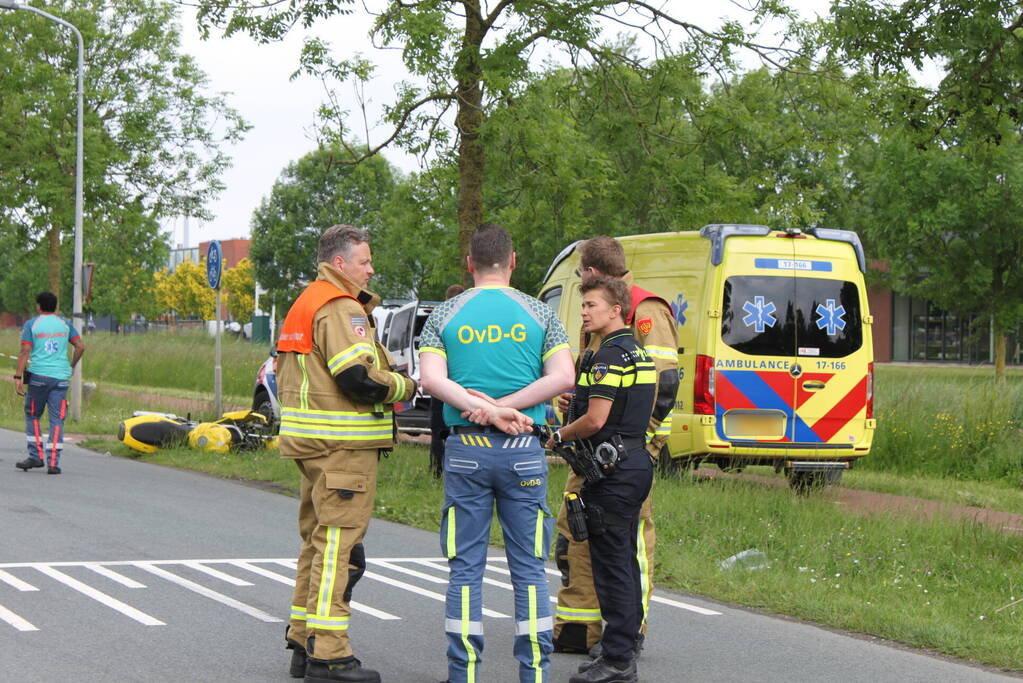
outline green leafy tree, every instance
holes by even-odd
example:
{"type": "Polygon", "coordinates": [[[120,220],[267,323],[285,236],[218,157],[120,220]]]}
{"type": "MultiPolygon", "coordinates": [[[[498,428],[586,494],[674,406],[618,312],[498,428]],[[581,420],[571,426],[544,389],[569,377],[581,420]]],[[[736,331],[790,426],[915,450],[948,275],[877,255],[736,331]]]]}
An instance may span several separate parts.
{"type": "Polygon", "coordinates": [[[269,194],[254,212],[251,224],[250,256],[254,264],[256,280],[269,291],[272,302],[284,311],[299,293],[302,284],[315,278],[317,245],[321,232],[334,224],[345,223],[368,229],[374,238],[381,227],[381,212],[394,188],[394,170],[381,155],[357,165],[345,164],[346,153],[342,150],[322,148],[309,153],[286,167],[269,194]]]}
{"type": "Polygon", "coordinates": [[[209,287],[204,260],[198,264],[191,261],[179,263],[172,274],[165,269],[156,273],[155,280],[157,300],[163,310],[172,310],[184,317],[197,317],[203,320],[213,320],[216,312],[216,293],[209,287]]]}
{"type": "MultiPolygon", "coordinates": [[[[154,221],[166,216],[187,214],[206,217],[202,206],[222,189],[219,177],[229,161],[219,147],[238,138],[247,127],[221,96],[207,93],[205,76],[190,57],[181,54],[176,6],[164,0],[53,0],[44,9],[78,27],[86,45],[84,89],[84,129],[85,261],[99,261],[99,253],[126,239],[120,234],[108,245],[101,245],[106,226],[145,225],[148,236],[155,235],[154,221]]],[[[62,251],[74,228],[77,42],[55,23],[29,12],[0,12],[0,118],[0,226],[18,236],[21,252],[44,249],[47,266],[45,281],[51,291],[62,291],[62,251]]],[[[135,251],[160,242],[146,238],[135,251]]],[[[152,262],[159,248],[136,262],[152,262]]],[[[123,279],[117,274],[106,286],[123,279]]]]}
{"type": "Polygon", "coordinates": [[[864,191],[864,205],[872,219],[869,235],[881,254],[890,258],[898,287],[928,297],[954,311],[989,315],[996,331],[995,375],[1004,378],[1006,334],[1023,324],[1023,297],[1020,272],[1023,249],[1023,216],[1011,195],[1019,192],[1018,151],[1023,137],[1023,12],[1018,4],[987,0],[957,0],[939,3],[913,2],[880,5],[864,0],[839,0],[832,7],[831,42],[853,66],[890,77],[889,96],[878,100],[878,110],[891,126],[864,191]],[[941,76],[935,85],[917,83],[908,69],[937,68],[941,76]]]}
{"type": "Polygon", "coordinates": [[[227,309],[231,319],[238,322],[245,323],[251,320],[254,308],[254,291],[255,287],[254,268],[252,261],[247,258],[243,258],[232,268],[228,269],[224,272],[222,288],[226,296],[227,309]]]}
{"type": "MultiPolygon", "coordinates": [[[[382,47],[399,48],[408,73],[419,82],[399,84],[395,103],[386,109],[386,118],[393,128],[383,141],[362,152],[352,147],[347,117],[333,84],[351,79],[364,82],[370,78],[373,69],[363,57],[337,59],[326,40],[308,40],[302,55],[302,70],[322,78],[332,95],[321,111],[326,139],[349,145],[355,162],[393,143],[420,155],[435,148],[443,159],[456,159],[458,174],[456,201],[459,255],[465,257],[471,232],[484,220],[485,146],[481,138],[484,122],[499,102],[516,94],[531,74],[530,56],[545,48],[564,51],[571,59],[611,65],[634,61],[627,53],[600,41],[600,21],[609,20],[650,37],[667,53],[675,52],[673,29],[680,32],[692,52],[708,65],[726,62],[734,46],[745,46],[772,60],[776,52],[761,46],[738,22],[729,22],[719,31],[709,31],[642,0],[580,0],[569,3],[555,3],[466,0],[409,2],[390,0],[376,19],[372,35],[382,47]],[[453,135],[444,120],[449,111],[454,114],[453,135]]],[[[348,11],[343,0],[322,3],[317,0],[290,0],[270,3],[230,0],[200,0],[199,22],[202,27],[221,26],[228,35],[241,30],[261,40],[278,39],[290,24],[311,25],[324,16],[348,11]]],[[[787,13],[778,1],[759,3],[750,16],[753,25],[763,18],[787,13]]]]}

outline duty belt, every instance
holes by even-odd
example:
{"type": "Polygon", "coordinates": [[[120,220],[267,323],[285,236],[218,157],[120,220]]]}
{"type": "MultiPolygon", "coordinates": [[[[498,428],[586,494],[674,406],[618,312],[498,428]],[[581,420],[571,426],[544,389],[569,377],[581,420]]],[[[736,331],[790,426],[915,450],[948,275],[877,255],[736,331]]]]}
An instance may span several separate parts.
{"type": "MultiPolygon", "coordinates": [[[[644,437],[621,437],[621,440],[627,452],[640,449],[646,447],[646,441],[644,437]]],[[[591,450],[595,449],[601,442],[595,443],[585,439],[581,439],[591,450]]]]}
{"type": "Polygon", "coordinates": [[[456,434],[505,434],[501,430],[495,427],[487,425],[457,425],[450,428],[451,433],[456,434]]]}

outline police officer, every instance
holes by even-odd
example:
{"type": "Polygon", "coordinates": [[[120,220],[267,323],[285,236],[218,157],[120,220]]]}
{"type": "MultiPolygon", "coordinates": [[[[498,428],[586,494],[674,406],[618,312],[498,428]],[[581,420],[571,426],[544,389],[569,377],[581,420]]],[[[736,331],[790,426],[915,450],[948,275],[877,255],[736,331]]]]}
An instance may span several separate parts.
{"type": "Polygon", "coordinates": [[[446,441],[444,459],[444,504],[441,527],[441,545],[450,567],[445,613],[449,682],[462,683],[482,680],[479,669],[484,645],[482,614],[482,585],[494,505],[506,539],[506,553],[514,591],[516,634],[513,647],[521,683],[540,683],[547,680],[552,642],[552,617],[544,562],[549,546],[550,518],[546,503],[547,461],[539,439],[523,429],[544,417],[544,402],[570,388],[573,376],[572,359],[563,325],[549,306],[508,286],[516,263],[510,235],[496,224],[484,224],[472,234],[467,265],[476,286],[436,307],[423,327],[420,346],[420,366],[425,390],[445,403],[444,418],[453,431],[446,441]]]}
{"type": "Polygon", "coordinates": [[[318,275],[294,303],[286,316],[278,344],[279,382],[282,411],[279,447],[283,457],[293,459],[301,473],[299,520],[301,544],[286,640],[293,652],[290,674],[313,683],[338,681],[380,683],[378,672],[363,668],[353,654],[348,635],[351,589],[364,570],[365,558],[362,542],[373,509],[379,453],[394,446],[393,402],[410,400],[416,390],[415,381],[393,370],[388,352],[375,340],[371,312],[380,299],[365,289],[373,270],[367,233],[349,225],[336,225],[323,232],[318,245],[318,275]]]}
{"type": "Polygon", "coordinates": [[[580,364],[572,415],[580,416],[554,433],[547,446],[552,448],[560,442],[575,442],[576,448],[592,452],[610,447],[620,460],[605,471],[605,479],[583,484],[581,496],[586,508],[593,581],[605,626],[600,643],[602,656],[581,666],[578,674],[570,679],[571,683],[628,683],[637,680],[635,647],[643,618],[643,588],[637,554],[637,538],[640,510],[653,482],[653,462],[647,451],[645,434],[656,394],[656,369],[647,352],[634,338],[622,315],[631,309],[629,288],[619,279],[594,276],[581,284],[583,330],[602,341],[591,361],[580,364]]]}
{"type": "MultiPolygon", "coordinates": [[[[655,364],[657,373],[657,395],[646,432],[647,448],[652,457],[668,457],[665,446],[670,435],[672,411],[678,386],[678,357],[675,319],[669,304],[660,297],[635,285],[631,273],[627,270],[623,248],[617,240],[606,235],[582,241],[578,246],[580,273],[583,280],[596,276],[612,277],[623,281],[629,288],[631,306],[623,311],[624,322],[655,364]]],[[[563,505],[557,520],[558,535],[555,553],[558,566],[562,573],[562,584],[558,591],[554,631],[555,651],[599,654],[602,620],[592,581],[589,550],[586,542],[576,542],[571,538],[566,512],[563,505]]],[[[638,555],[643,591],[644,622],[636,649],[640,649],[647,626],[646,618],[649,596],[653,589],[653,572],[656,537],[650,494],[640,512],[638,555]]],[[[598,350],[600,337],[582,329],[579,353],[598,350]]],[[[566,494],[579,492],[583,482],[577,474],[569,473],[565,488],[566,494]]],[[[569,394],[560,401],[563,414],[567,408],[569,394]]]]}

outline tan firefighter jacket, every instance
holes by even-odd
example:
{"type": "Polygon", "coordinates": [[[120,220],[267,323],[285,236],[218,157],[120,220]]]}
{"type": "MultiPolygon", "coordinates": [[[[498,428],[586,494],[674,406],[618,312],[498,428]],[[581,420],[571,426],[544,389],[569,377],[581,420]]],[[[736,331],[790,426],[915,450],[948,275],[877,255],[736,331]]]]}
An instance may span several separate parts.
{"type": "MultiPolygon", "coordinates": [[[[386,350],[376,341],[371,311],[380,302],[379,297],[362,289],[337,269],[326,263],[319,263],[317,279],[335,286],[345,294],[321,303],[327,296],[300,296],[289,313],[279,346],[278,367],[279,400],[281,405],[280,449],[282,456],[288,458],[316,457],[340,449],[391,448],[394,444],[395,432],[393,410],[393,402],[411,400],[416,390],[415,383],[404,374],[392,370],[392,361],[386,350]],[[387,388],[386,396],[377,404],[361,403],[341,390],[334,378],[357,364],[364,364],[368,381],[387,388]],[[293,340],[304,337],[304,332],[295,333],[295,329],[308,330],[312,339],[296,345],[293,340]],[[288,348],[309,349],[304,354],[288,348]]],[[[307,289],[328,290],[332,288],[312,285],[307,289]]]]}

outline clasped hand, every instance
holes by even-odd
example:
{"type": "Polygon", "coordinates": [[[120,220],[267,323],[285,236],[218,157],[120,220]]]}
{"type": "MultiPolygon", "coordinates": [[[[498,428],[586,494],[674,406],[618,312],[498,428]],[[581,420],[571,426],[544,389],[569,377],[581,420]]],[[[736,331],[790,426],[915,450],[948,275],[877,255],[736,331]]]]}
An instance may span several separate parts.
{"type": "Polygon", "coordinates": [[[515,435],[531,431],[533,420],[528,416],[513,408],[500,405],[499,401],[482,392],[467,388],[468,393],[473,396],[484,400],[486,405],[462,412],[462,417],[476,424],[493,426],[505,433],[515,435]]]}

